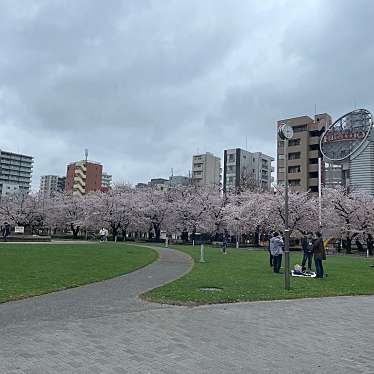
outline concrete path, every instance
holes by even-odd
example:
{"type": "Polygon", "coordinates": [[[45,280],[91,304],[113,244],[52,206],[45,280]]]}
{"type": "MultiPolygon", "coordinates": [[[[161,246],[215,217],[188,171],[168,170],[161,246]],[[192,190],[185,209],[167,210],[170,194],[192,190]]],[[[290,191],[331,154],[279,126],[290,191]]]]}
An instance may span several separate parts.
{"type": "Polygon", "coordinates": [[[189,258],[177,251],[162,249],[160,261],[131,274],[108,281],[27,300],[0,305],[0,374],[20,373],[37,374],[60,373],[153,373],[175,374],[182,373],[270,373],[335,373],[374,373],[374,297],[349,297],[270,302],[261,302],[191,307],[162,306],[157,304],[143,302],[136,298],[136,294],[180,275],[189,268],[189,258]]]}

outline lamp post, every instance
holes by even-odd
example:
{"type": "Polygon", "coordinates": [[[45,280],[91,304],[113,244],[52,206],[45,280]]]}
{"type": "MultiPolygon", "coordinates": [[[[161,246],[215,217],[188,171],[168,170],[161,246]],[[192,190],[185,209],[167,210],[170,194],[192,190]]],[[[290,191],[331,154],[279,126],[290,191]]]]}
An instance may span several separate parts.
{"type": "Polygon", "coordinates": [[[293,128],[286,124],[282,124],[279,128],[278,132],[279,136],[284,142],[284,155],[285,177],[285,244],[285,248],[284,252],[285,256],[285,271],[284,286],[286,290],[290,290],[290,267],[289,244],[290,235],[289,226],[289,219],[288,196],[288,150],[288,142],[293,136],[293,128]]]}

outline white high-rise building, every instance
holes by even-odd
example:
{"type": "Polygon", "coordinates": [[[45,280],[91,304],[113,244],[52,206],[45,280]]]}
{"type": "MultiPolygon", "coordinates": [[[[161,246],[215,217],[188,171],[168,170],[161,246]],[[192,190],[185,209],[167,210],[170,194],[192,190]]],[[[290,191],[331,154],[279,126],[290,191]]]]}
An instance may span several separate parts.
{"type": "Polygon", "coordinates": [[[17,192],[21,192],[25,193],[29,192],[30,188],[32,172],[33,157],[4,151],[0,149],[0,196],[8,195],[17,192]]]}
{"type": "Polygon", "coordinates": [[[102,175],[102,187],[110,189],[111,187],[112,189],[112,175],[109,174],[105,172],[103,172],[102,175]]]}
{"type": "Polygon", "coordinates": [[[207,152],[206,154],[193,155],[192,166],[192,183],[198,186],[214,186],[221,187],[221,161],[219,157],[217,157],[211,153],[207,152]]]}

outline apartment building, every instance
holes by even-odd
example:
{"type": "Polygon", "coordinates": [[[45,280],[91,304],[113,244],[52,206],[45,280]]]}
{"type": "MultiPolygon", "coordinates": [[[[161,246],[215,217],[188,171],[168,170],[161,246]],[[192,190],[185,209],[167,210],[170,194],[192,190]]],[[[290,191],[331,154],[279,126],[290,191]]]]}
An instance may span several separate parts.
{"type": "Polygon", "coordinates": [[[112,188],[112,175],[109,174],[105,172],[103,172],[102,175],[102,186],[103,188],[108,190],[112,188]]]}
{"type": "Polygon", "coordinates": [[[233,149],[224,150],[223,191],[230,191],[242,189],[252,189],[259,188],[266,191],[270,191],[272,182],[272,173],[273,169],[272,164],[274,158],[261,152],[251,152],[238,148],[233,149]]]}
{"type": "Polygon", "coordinates": [[[215,186],[219,187],[221,184],[221,161],[219,157],[217,157],[211,153],[208,152],[204,154],[194,155],[192,161],[192,184],[199,186],[215,186]]]}
{"type": "MultiPolygon", "coordinates": [[[[318,192],[319,179],[318,164],[318,160],[321,156],[320,147],[320,139],[324,131],[331,123],[331,116],[326,113],[314,115],[314,119],[308,116],[302,116],[280,120],[276,123],[278,128],[285,123],[293,127],[294,134],[293,138],[289,140],[288,155],[284,155],[284,143],[278,135],[277,148],[277,181],[278,185],[284,184],[285,178],[285,173],[288,173],[289,186],[295,191],[305,191],[318,192]],[[286,171],[284,163],[285,157],[288,157],[288,170],[286,171]]],[[[323,180],[324,174],[321,176],[323,180]]]]}
{"type": "Polygon", "coordinates": [[[65,191],[65,187],[66,177],[60,177],[56,175],[45,175],[40,177],[40,186],[39,191],[44,194],[50,195],[54,193],[61,192],[65,191]]]}
{"type": "Polygon", "coordinates": [[[80,160],[82,161],[73,162],[67,166],[66,187],[66,192],[71,192],[78,195],[83,195],[90,192],[96,191],[100,191],[102,186],[102,164],[90,161],[80,160]]]}
{"type": "Polygon", "coordinates": [[[21,154],[4,151],[0,149],[0,195],[3,196],[18,192],[26,193],[30,191],[30,187],[32,175],[33,161],[33,157],[21,154]]]}

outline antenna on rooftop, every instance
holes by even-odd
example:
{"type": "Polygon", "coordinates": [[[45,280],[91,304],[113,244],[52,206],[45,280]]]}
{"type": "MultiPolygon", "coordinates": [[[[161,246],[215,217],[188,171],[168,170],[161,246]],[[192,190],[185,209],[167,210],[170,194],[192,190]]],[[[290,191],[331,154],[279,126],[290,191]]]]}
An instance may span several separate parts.
{"type": "Polygon", "coordinates": [[[248,151],[247,142],[247,137],[246,135],[245,142],[245,150],[248,151]]]}

